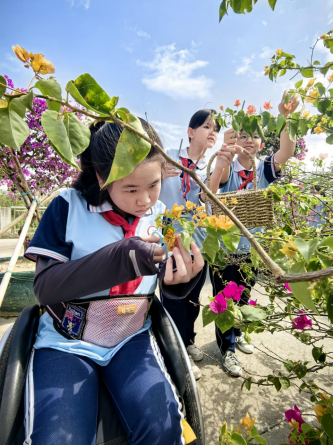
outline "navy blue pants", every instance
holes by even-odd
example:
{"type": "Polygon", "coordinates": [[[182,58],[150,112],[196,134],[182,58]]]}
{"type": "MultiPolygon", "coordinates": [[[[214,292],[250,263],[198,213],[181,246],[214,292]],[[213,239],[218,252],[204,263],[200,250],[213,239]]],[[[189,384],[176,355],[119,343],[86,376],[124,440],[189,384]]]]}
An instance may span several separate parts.
{"type": "Polygon", "coordinates": [[[107,366],[100,366],[87,358],[51,349],[35,349],[29,366],[25,396],[26,414],[25,419],[26,437],[25,444],[40,445],[94,445],[96,434],[99,378],[103,379],[112,398],[120,420],[125,430],[129,444],[142,445],[179,445],[183,444],[180,406],[174,387],[171,382],[155,339],[150,330],[134,337],[118,351],[107,366]]]}
{"type": "MultiPolygon", "coordinates": [[[[250,290],[255,284],[255,280],[250,280],[250,282],[244,282],[244,276],[239,272],[240,265],[234,264],[227,266],[224,270],[220,271],[221,279],[218,274],[213,272],[211,268],[209,269],[210,277],[213,289],[213,296],[215,296],[225,288],[225,280],[227,283],[231,281],[235,282],[239,285],[241,285],[250,290]]],[[[217,344],[222,354],[225,354],[227,350],[235,352],[235,337],[242,334],[242,330],[233,327],[223,333],[220,330],[216,325],[215,330],[217,344]]],[[[248,305],[249,299],[248,293],[243,292],[238,306],[248,305]]],[[[250,261],[249,255],[242,254],[245,262],[249,263],[250,261]]],[[[254,269],[253,272],[257,273],[254,269]]]]}
{"type": "Polygon", "coordinates": [[[171,316],[177,328],[186,347],[192,344],[195,338],[194,325],[200,311],[199,300],[200,293],[205,282],[207,271],[207,266],[206,262],[201,272],[201,276],[195,286],[185,299],[171,299],[161,296],[161,300],[163,305],[171,316]]]}

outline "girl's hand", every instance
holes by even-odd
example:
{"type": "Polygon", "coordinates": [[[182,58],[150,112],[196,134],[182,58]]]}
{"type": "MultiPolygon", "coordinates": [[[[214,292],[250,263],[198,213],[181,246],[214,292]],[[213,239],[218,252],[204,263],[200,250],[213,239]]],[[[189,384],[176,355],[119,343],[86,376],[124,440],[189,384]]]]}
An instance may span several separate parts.
{"type": "Polygon", "coordinates": [[[228,146],[224,143],[218,153],[216,160],[216,168],[221,169],[223,169],[229,167],[234,158],[235,154],[239,154],[242,152],[242,148],[238,145],[228,146]]]}
{"type": "Polygon", "coordinates": [[[179,176],[181,172],[181,170],[176,170],[174,165],[170,164],[167,163],[164,167],[163,172],[163,179],[167,179],[166,178],[179,176]]]}
{"type": "Polygon", "coordinates": [[[237,142],[237,138],[239,137],[239,133],[235,132],[232,127],[231,129],[228,130],[224,132],[224,144],[229,145],[235,145],[237,142]]]}
{"type": "Polygon", "coordinates": [[[171,257],[167,259],[165,274],[163,281],[165,285],[175,285],[181,283],[187,283],[193,278],[202,270],[204,266],[204,262],[203,258],[199,249],[195,243],[191,243],[191,249],[193,254],[194,262],[193,262],[190,254],[183,246],[180,239],[180,235],[177,235],[175,244],[176,246],[173,250],[173,255],[175,259],[177,271],[173,272],[173,261],[171,257]]]}
{"type": "MultiPolygon", "coordinates": [[[[161,247],[157,245],[155,248],[153,259],[154,263],[159,263],[164,261],[166,257],[165,252],[161,247]]],[[[159,236],[155,235],[144,235],[139,237],[145,242],[154,243],[158,243],[160,240],[159,236]]]]}
{"type": "Polygon", "coordinates": [[[290,100],[288,105],[285,104],[285,100],[284,100],[287,93],[286,89],[283,94],[282,99],[278,107],[279,113],[286,117],[290,114],[294,113],[294,112],[297,108],[300,102],[299,97],[298,95],[294,95],[290,100]]]}

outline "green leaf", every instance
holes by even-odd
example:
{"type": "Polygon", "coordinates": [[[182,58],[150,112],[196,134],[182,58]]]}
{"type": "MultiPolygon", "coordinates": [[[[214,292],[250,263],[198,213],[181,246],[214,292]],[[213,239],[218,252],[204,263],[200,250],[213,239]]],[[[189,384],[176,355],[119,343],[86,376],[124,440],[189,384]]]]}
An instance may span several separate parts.
{"type": "Polygon", "coordinates": [[[269,122],[267,126],[267,130],[270,134],[271,133],[275,131],[277,126],[276,123],[276,118],[274,117],[270,117],[270,118],[269,122]]]}
{"type": "MultiPolygon", "coordinates": [[[[117,145],[114,160],[112,164],[111,170],[104,187],[113,182],[129,175],[135,168],[148,154],[151,148],[150,143],[141,138],[141,137],[130,130],[126,128],[124,128],[117,145]]],[[[142,127],[140,120],[134,115],[130,114],[129,117],[129,124],[144,135],[146,135],[142,127]]]]}
{"type": "Polygon", "coordinates": [[[323,351],[323,347],[313,347],[312,351],[312,355],[314,359],[318,364],[318,362],[322,363],[325,363],[326,359],[326,355],[323,351]]]}
{"type": "Polygon", "coordinates": [[[283,115],[279,114],[277,118],[277,125],[276,130],[276,134],[278,137],[281,133],[286,124],[286,119],[283,115]]]}
{"type": "Polygon", "coordinates": [[[5,78],[2,76],[0,76],[0,83],[5,85],[6,86],[0,85],[0,98],[2,97],[5,92],[7,83],[6,78],[5,78]]]}
{"type": "Polygon", "coordinates": [[[209,305],[207,305],[203,307],[202,315],[203,323],[203,327],[204,327],[214,321],[215,321],[218,315],[210,309],[209,305]]]}
{"type": "Polygon", "coordinates": [[[277,377],[270,376],[269,378],[268,376],[268,379],[270,382],[274,384],[275,388],[277,391],[278,393],[282,387],[281,383],[279,378],[277,377]]]}
{"type": "Polygon", "coordinates": [[[238,247],[240,240],[240,231],[234,224],[228,231],[226,235],[222,235],[222,240],[227,249],[228,249],[229,253],[232,253],[236,251],[238,247]],[[234,233],[238,233],[235,236],[234,233]]]}
{"type": "Polygon", "coordinates": [[[240,127],[236,120],[237,119],[232,118],[232,128],[237,132],[241,131],[240,130],[240,127]]]}
{"type": "Polygon", "coordinates": [[[214,262],[216,255],[219,250],[220,246],[219,240],[218,238],[214,238],[210,236],[207,236],[204,240],[202,245],[204,250],[211,259],[213,263],[214,262]]]}
{"type": "Polygon", "coordinates": [[[318,89],[320,96],[322,96],[326,93],[326,89],[322,83],[320,82],[318,82],[313,86],[318,89]]]}
{"type": "Polygon", "coordinates": [[[181,233],[181,237],[180,238],[183,246],[189,253],[190,251],[190,247],[192,242],[194,241],[190,233],[185,231],[181,233]]]}
{"type": "Polygon", "coordinates": [[[277,0],[268,0],[268,2],[272,10],[274,11],[276,4],[277,0]]]}
{"type": "Polygon", "coordinates": [[[184,230],[190,234],[192,234],[193,233],[195,229],[194,222],[192,221],[190,221],[185,218],[180,218],[180,222],[184,230]]]}
{"type": "Polygon", "coordinates": [[[267,126],[271,117],[270,113],[267,111],[265,111],[261,113],[262,119],[262,125],[263,127],[267,126]]]}
{"type": "Polygon", "coordinates": [[[330,107],[332,102],[331,101],[330,99],[327,99],[323,100],[318,100],[318,103],[317,108],[321,113],[325,113],[327,109],[328,108],[330,107]]]}
{"type": "Polygon", "coordinates": [[[234,432],[231,436],[231,441],[232,445],[247,445],[247,444],[243,437],[239,434],[234,432]]]}
{"type": "Polygon", "coordinates": [[[325,246],[329,247],[333,252],[333,236],[328,236],[330,237],[326,237],[321,243],[319,247],[321,246],[325,246]]]}
{"type": "Polygon", "coordinates": [[[309,242],[301,238],[294,239],[294,243],[297,248],[299,252],[303,257],[308,264],[318,244],[318,240],[314,239],[309,242]]]}
{"type": "Polygon", "coordinates": [[[333,259],[329,257],[329,256],[322,253],[318,252],[317,255],[321,263],[325,268],[332,267],[333,265],[333,259]]]}
{"type": "Polygon", "coordinates": [[[313,69],[311,68],[305,68],[300,71],[303,77],[308,78],[312,78],[314,75],[313,69]]]}
{"type": "Polygon", "coordinates": [[[309,129],[307,122],[308,121],[303,119],[299,121],[299,126],[301,133],[302,138],[308,131],[309,129]]]}
{"type": "Polygon", "coordinates": [[[248,391],[250,391],[252,382],[252,377],[249,378],[244,380],[243,385],[242,383],[241,389],[242,389],[244,385],[248,391]]]}
{"type": "Polygon", "coordinates": [[[260,122],[261,121],[257,120],[257,125],[256,129],[263,143],[265,140],[265,138],[262,127],[261,128],[260,122]]]}
{"type": "Polygon", "coordinates": [[[303,83],[303,80],[299,80],[301,81],[296,82],[295,87],[296,88],[298,89],[303,83]]]}
{"type": "Polygon", "coordinates": [[[333,144],[333,134],[329,135],[326,139],[326,143],[329,144],[333,144]]]}
{"type": "Polygon", "coordinates": [[[9,100],[9,108],[16,112],[21,118],[24,118],[27,107],[30,111],[33,111],[32,106],[33,97],[33,93],[31,90],[30,93],[26,95],[23,95],[19,97],[15,98],[15,95],[13,95],[13,98],[7,98],[11,100],[9,100]]]}
{"type": "Polygon", "coordinates": [[[320,422],[324,430],[333,445],[333,418],[331,414],[332,413],[326,413],[321,417],[320,422]]]}
{"type": "Polygon", "coordinates": [[[281,386],[285,389],[286,389],[290,387],[290,379],[286,377],[279,377],[279,382],[280,380],[281,386]]]}
{"type": "Polygon", "coordinates": [[[252,438],[261,445],[266,445],[267,443],[267,442],[262,436],[258,435],[257,436],[253,436],[252,438]]]}
{"type": "Polygon", "coordinates": [[[217,314],[217,318],[215,319],[215,323],[222,333],[226,332],[228,330],[233,326],[234,322],[234,315],[229,310],[225,310],[224,312],[217,314]]]}
{"type": "Polygon", "coordinates": [[[244,322],[248,322],[261,321],[267,317],[267,313],[262,309],[254,306],[246,305],[241,307],[240,308],[240,312],[242,313],[244,322]]]}
{"type": "MultiPolygon", "coordinates": [[[[310,282],[300,282],[296,283],[288,283],[293,293],[295,298],[300,301],[303,305],[312,311],[316,312],[318,315],[318,310],[314,304],[309,288],[311,284],[310,282]]],[[[306,273],[306,269],[303,262],[297,262],[291,267],[289,273],[306,273]]]]}
{"type": "Polygon", "coordinates": [[[243,7],[244,0],[230,0],[230,4],[232,8],[235,13],[244,13],[244,5],[243,7]]]}
{"type": "Polygon", "coordinates": [[[313,62],[313,65],[320,65],[320,62],[316,60],[316,61],[313,62]]]}
{"type": "Polygon", "coordinates": [[[21,145],[25,142],[29,135],[29,129],[25,121],[13,110],[8,107],[4,108],[0,108],[0,142],[3,144],[18,150],[21,145]]]}
{"type": "Polygon", "coordinates": [[[251,261],[254,268],[257,269],[259,267],[260,263],[260,257],[259,255],[253,247],[251,247],[250,251],[251,257],[251,261]]]}
{"type": "Polygon", "coordinates": [[[228,4],[227,0],[223,0],[220,5],[219,10],[219,22],[221,21],[225,14],[227,14],[228,4]]]}
{"type": "MultiPolygon", "coordinates": [[[[60,100],[62,100],[62,96],[61,87],[57,81],[53,79],[41,79],[35,83],[34,88],[38,88],[44,96],[45,95],[46,95],[54,98],[60,100]]],[[[47,100],[47,102],[49,110],[53,110],[59,112],[61,109],[61,104],[59,103],[47,100]]]]}
{"type": "Polygon", "coordinates": [[[88,147],[90,139],[90,131],[73,113],[66,113],[64,117],[59,119],[59,115],[57,111],[52,110],[48,110],[43,113],[41,121],[45,132],[56,151],[64,161],[78,169],[79,169],[74,158],[88,147]]]}
{"type": "Polygon", "coordinates": [[[293,120],[289,120],[289,136],[291,141],[293,141],[295,140],[295,136],[298,130],[298,121],[293,120]]]}
{"type": "Polygon", "coordinates": [[[281,77],[286,74],[287,69],[286,71],[286,69],[282,69],[280,72],[279,77],[281,77]]]}
{"type": "Polygon", "coordinates": [[[97,112],[101,114],[108,115],[114,110],[118,102],[118,97],[114,97],[110,98],[107,93],[103,90],[93,77],[86,73],[80,76],[74,81],[69,81],[66,86],[66,89],[76,101],[87,108],[97,112]]]}

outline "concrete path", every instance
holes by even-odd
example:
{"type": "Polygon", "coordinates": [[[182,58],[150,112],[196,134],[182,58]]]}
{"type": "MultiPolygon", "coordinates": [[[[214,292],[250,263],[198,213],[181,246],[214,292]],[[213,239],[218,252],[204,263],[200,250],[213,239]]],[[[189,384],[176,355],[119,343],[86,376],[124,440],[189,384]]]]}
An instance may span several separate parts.
{"type": "MultiPolygon", "coordinates": [[[[0,239],[0,258],[9,257],[11,257],[13,253],[18,240],[17,238],[13,239],[0,239]]],[[[23,245],[20,251],[19,256],[22,256],[23,254],[23,245]]]]}
{"type": "MultiPolygon", "coordinates": [[[[239,419],[249,413],[250,417],[255,417],[258,431],[268,430],[264,435],[269,445],[278,445],[287,441],[290,429],[283,414],[287,409],[291,409],[295,404],[302,410],[304,419],[314,419],[309,396],[298,393],[298,389],[292,385],[289,389],[278,392],[272,387],[252,386],[250,393],[245,389],[241,390],[242,378],[230,378],[223,370],[220,364],[221,356],[215,340],[214,325],[210,324],[203,329],[201,314],[196,323],[197,334],[196,343],[210,358],[205,355],[203,360],[197,363],[203,375],[201,379],[197,382],[203,411],[206,434],[206,445],[218,445],[218,427],[225,421],[230,425],[239,426],[239,419]]],[[[272,335],[268,333],[252,334],[252,343],[264,353],[256,349],[254,354],[248,355],[238,351],[237,356],[242,359],[245,370],[257,376],[253,377],[257,380],[274,372],[286,372],[281,363],[270,357],[276,355],[284,359],[303,360],[313,362],[311,355],[311,348],[303,345],[290,335],[286,333],[276,333],[272,335]]],[[[319,374],[312,375],[318,385],[329,390],[332,394],[332,370],[328,368],[319,374]]],[[[261,293],[264,289],[256,288],[252,292],[252,299],[257,299],[260,304],[265,305],[269,303],[269,299],[261,293]]],[[[211,286],[208,279],[201,294],[201,303],[206,305],[211,294],[211,286]]],[[[7,319],[0,318],[0,338],[9,326],[16,319],[12,317],[7,319]]],[[[326,350],[332,351],[332,343],[324,345],[326,350]]]]}

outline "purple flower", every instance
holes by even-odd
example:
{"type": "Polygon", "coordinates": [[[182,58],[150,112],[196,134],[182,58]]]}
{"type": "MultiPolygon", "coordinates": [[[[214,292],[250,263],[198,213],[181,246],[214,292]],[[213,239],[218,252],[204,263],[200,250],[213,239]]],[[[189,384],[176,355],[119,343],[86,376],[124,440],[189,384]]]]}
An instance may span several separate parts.
{"type": "Polygon", "coordinates": [[[256,306],[257,306],[257,300],[250,300],[249,303],[249,305],[256,306]]]}
{"type": "Polygon", "coordinates": [[[288,283],[284,283],[285,288],[290,292],[292,293],[292,291],[288,283]]]}
{"type": "Polygon", "coordinates": [[[239,301],[241,297],[242,292],[245,290],[245,287],[241,285],[239,287],[235,282],[231,281],[230,281],[224,289],[223,292],[224,296],[228,299],[232,298],[237,301],[239,301]]]}
{"type": "MultiPolygon", "coordinates": [[[[301,315],[301,316],[294,318],[294,320],[292,323],[292,324],[294,328],[302,330],[308,327],[312,328],[312,320],[307,318],[307,316],[305,315],[301,315]]],[[[300,314],[304,314],[304,312],[302,311],[297,312],[300,314]]]]}
{"type": "Polygon", "coordinates": [[[209,305],[210,309],[215,313],[220,313],[224,312],[227,308],[227,303],[225,298],[223,294],[221,293],[220,293],[215,296],[215,300],[211,301],[209,305]]]}
{"type": "MultiPolygon", "coordinates": [[[[301,412],[297,406],[295,404],[294,409],[287,410],[285,413],[285,417],[290,424],[291,420],[295,420],[300,425],[306,422],[301,418],[301,412]]],[[[300,432],[302,431],[300,426],[300,432]]]]}

